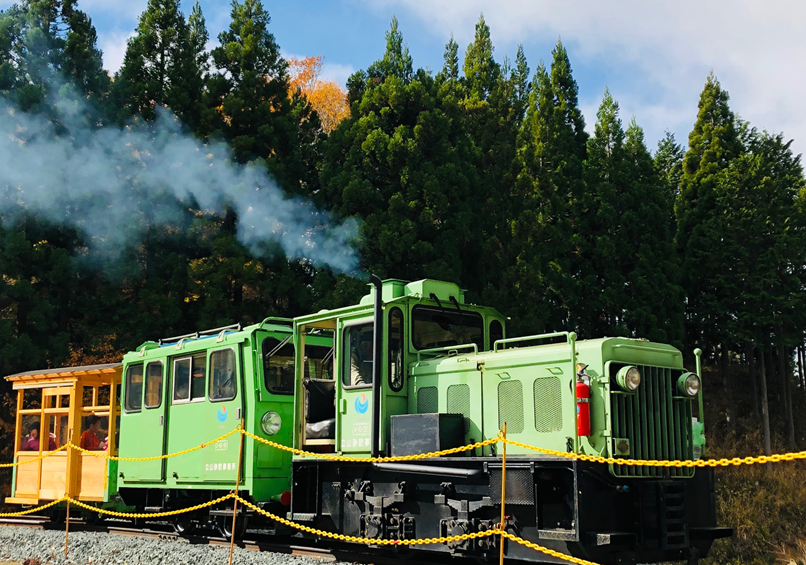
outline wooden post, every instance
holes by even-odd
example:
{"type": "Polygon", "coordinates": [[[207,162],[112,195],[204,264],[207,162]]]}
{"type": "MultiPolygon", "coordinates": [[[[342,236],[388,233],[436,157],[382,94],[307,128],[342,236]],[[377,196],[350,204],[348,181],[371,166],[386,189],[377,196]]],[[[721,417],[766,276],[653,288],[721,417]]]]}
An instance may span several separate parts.
{"type": "MultiPolygon", "coordinates": [[[[237,505],[238,501],[236,497],[233,501],[233,517],[231,535],[231,540],[229,560],[229,565],[232,565],[234,548],[234,542],[236,533],[237,515],[237,505]]],[[[235,491],[234,489],[235,496],[238,496],[240,476],[242,455],[243,453],[244,435],[241,431],[239,434],[239,455],[237,465],[237,472],[235,480],[235,491]]],[[[244,430],[244,420],[242,417],[240,424],[240,429],[244,430]]]]}
{"type": "Polygon", "coordinates": [[[505,507],[506,485],[506,451],[507,445],[506,441],[507,431],[507,423],[504,421],[503,428],[503,438],[504,438],[502,454],[501,495],[501,517],[500,526],[502,533],[500,540],[500,565],[504,565],[504,543],[506,538],[502,535],[505,530],[505,507]]]}
{"type": "Polygon", "coordinates": [[[65,523],[65,542],[64,553],[66,559],[68,555],[68,540],[69,530],[70,508],[70,502],[68,499],[67,504],[65,523]]]}

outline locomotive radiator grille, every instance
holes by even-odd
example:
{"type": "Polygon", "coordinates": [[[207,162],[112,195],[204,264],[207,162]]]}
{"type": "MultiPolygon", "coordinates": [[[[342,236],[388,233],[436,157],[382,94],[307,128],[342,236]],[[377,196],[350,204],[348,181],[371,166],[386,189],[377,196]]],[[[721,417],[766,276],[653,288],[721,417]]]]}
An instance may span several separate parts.
{"type": "Polygon", "coordinates": [[[464,417],[464,431],[466,435],[469,431],[470,423],[470,387],[466,384],[458,384],[448,386],[447,391],[447,409],[448,413],[462,414],[464,417]]]}
{"type": "Polygon", "coordinates": [[[417,393],[417,412],[421,414],[430,413],[438,413],[438,401],[439,395],[437,387],[430,386],[420,388],[417,393]]]}
{"type": "Polygon", "coordinates": [[[543,377],[535,379],[533,387],[534,405],[534,411],[535,431],[543,433],[561,431],[563,426],[562,415],[562,391],[559,377],[543,377]]]}
{"type": "Polygon", "coordinates": [[[523,386],[521,381],[517,380],[515,381],[504,381],[499,383],[498,388],[498,423],[499,429],[503,429],[504,422],[506,421],[509,433],[521,433],[524,429],[524,409],[523,386]]]}
{"type": "MultiPolygon", "coordinates": [[[[685,460],[693,458],[693,446],[691,426],[691,402],[674,396],[676,372],[673,376],[671,369],[643,366],[639,366],[642,380],[637,392],[632,394],[616,391],[611,393],[611,412],[613,440],[629,439],[630,453],[623,458],[654,460],[685,460]]],[[[672,467],[668,468],[641,466],[613,465],[613,471],[616,476],[627,477],[693,477],[693,468],[672,467]]]]}

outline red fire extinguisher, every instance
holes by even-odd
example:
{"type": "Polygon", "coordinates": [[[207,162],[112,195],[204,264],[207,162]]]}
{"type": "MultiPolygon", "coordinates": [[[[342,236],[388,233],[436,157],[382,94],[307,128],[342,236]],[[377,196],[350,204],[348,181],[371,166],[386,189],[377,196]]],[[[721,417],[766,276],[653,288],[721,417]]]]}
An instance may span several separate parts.
{"type": "Polygon", "coordinates": [[[579,375],[576,384],[577,427],[577,432],[578,436],[591,436],[590,398],[590,385],[579,375]]]}

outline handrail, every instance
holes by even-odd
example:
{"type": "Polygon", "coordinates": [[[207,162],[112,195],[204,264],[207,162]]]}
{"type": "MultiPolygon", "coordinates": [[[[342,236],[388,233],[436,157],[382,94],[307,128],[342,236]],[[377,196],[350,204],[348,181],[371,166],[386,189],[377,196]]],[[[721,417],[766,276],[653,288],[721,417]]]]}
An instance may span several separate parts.
{"type": "Polygon", "coordinates": [[[494,341],[493,351],[498,353],[499,345],[503,345],[511,343],[515,343],[527,341],[532,341],[554,337],[565,336],[566,338],[566,342],[569,343],[576,340],[576,336],[575,332],[561,331],[563,332],[556,332],[526,336],[514,338],[508,338],[494,341]]]}
{"type": "Polygon", "coordinates": [[[446,351],[448,352],[460,349],[468,349],[472,348],[474,354],[478,354],[478,347],[476,343],[468,343],[470,344],[453,345],[436,348],[425,349],[417,351],[417,360],[418,364],[421,360],[421,354],[428,353],[436,353],[446,351]]]}
{"type": "Polygon", "coordinates": [[[263,329],[264,325],[269,322],[276,322],[285,325],[291,326],[293,323],[293,319],[289,318],[279,317],[275,317],[271,316],[266,318],[259,324],[259,329],[263,329]]]}

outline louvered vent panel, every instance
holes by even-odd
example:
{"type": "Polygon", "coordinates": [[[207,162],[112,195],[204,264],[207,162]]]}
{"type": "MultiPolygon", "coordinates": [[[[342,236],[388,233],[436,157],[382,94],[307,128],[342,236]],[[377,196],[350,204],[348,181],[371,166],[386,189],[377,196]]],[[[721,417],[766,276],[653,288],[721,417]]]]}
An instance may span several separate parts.
{"type": "Polygon", "coordinates": [[[437,387],[423,387],[418,390],[417,399],[417,409],[418,413],[434,413],[438,412],[438,391],[437,387]]]}
{"type": "Polygon", "coordinates": [[[464,417],[464,431],[468,434],[470,423],[470,387],[466,384],[459,384],[455,385],[450,385],[447,389],[447,413],[461,413],[464,417]]]}
{"type": "Polygon", "coordinates": [[[513,381],[499,382],[498,391],[498,421],[499,429],[503,429],[503,423],[507,422],[507,432],[516,434],[524,431],[524,415],[523,390],[522,381],[513,381]]]}
{"type": "Polygon", "coordinates": [[[535,379],[533,388],[534,396],[534,411],[535,427],[536,431],[544,433],[560,431],[563,425],[562,418],[562,409],[561,388],[560,379],[557,377],[547,377],[535,379]]]}

